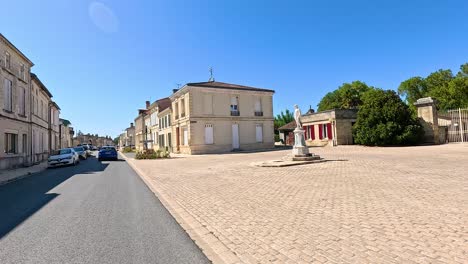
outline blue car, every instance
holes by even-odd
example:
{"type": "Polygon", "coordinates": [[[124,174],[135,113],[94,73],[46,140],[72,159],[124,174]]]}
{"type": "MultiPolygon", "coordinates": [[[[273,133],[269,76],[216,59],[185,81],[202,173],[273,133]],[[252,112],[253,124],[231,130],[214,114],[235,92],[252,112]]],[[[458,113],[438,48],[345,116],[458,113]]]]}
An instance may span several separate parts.
{"type": "Polygon", "coordinates": [[[99,161],[106,160],[118,160],[118,155],[116,150],[115,147],[111,146],[104,146],[99,150],[98,155],[98,159],[99,161]]]}

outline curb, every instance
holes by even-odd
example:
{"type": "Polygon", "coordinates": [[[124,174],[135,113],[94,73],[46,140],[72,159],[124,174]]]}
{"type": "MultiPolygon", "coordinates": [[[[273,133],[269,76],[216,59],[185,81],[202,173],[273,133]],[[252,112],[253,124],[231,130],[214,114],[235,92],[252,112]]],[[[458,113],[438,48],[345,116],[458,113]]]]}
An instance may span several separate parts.
{"type": "Polygon", "coordinates": [[[7,180],[1,181],[0,182],[0,186],[4,185],[20,180],[34,175],[42,172],[48,169],[47,168],[47,167],[38,171],[33,172],[29,172],[23,175],[18,176],[7,180]]]}
{"type": "Polygon", "coordinates": [[[242,261],[231,251],[211,232],[200,223],[188,212],[176,202],[169,199],[163,190],[162,190],[146,175],[133,163],[134,159],[126,157],[122,152],[121,154],[132,169],[136,172],[147,186],[151,190],[179,224],[186,232],[189,236],[202,251],[212,263],[226,264],[239,263],[242,261]]]}

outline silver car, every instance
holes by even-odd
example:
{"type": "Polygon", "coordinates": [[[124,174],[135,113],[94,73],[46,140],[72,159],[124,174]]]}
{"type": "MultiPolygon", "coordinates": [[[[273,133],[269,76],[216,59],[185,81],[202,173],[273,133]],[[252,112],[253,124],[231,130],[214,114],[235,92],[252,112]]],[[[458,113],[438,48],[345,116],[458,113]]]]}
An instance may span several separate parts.
{"type": "Polygon", "coordinates": [[[88,156],[88,155],[84,147],[82,146],[78,146],[73,148],[77,154],[78,154],[80,159],[86,160],[88,156]]]}

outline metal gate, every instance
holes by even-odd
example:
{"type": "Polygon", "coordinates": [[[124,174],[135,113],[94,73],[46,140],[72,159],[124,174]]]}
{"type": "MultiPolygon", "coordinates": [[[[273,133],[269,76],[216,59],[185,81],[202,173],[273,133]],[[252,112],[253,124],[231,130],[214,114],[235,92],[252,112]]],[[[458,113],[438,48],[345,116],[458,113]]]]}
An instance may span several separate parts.
{"type": "Polygon", "coordinates": [[[440,127],[445,127],[446,137],[447,142],[461,142],[468,143],[468,108],[463,109],[459,109],[449,110],[445,112],[438,112],[438,122],[440,127]]]}

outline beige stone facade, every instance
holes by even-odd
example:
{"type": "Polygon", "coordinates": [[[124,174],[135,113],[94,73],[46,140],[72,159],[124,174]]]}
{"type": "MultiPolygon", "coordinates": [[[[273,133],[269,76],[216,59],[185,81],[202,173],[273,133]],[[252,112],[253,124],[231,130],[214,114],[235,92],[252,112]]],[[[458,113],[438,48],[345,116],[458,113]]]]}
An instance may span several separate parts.
{"type": "Polygon", "coordinates": [[[32,107],[31,114],[32,142],[32,162],[35,163],[41,162],[47,160],[49,153],[49,116],[52,95],[45,86],[35,74],[31,74],[31,103],[32,107]]]}
{"type": "Polygon", "coordinates": [[[30,100],[30,69],[34,64],[9,41],[0,33],[0,149],[0,169],[7,169],[31,164],[31,142],[30,133],[31,129],[30,124],[31,117],[30,100]]]}
{"type": "Polygon", "coordinates": [[[53,100],[51,103],[50,112],[49,133],[49,148],[50,152],[53,151],[58,150],[60,146],[60,135],[59,124],[60,108],[53,100]]]}
{"type": "Polygon", "coordinates": [[[162,150],[166,150],[171,152],[174,150],[172,149],[173,143],[172,133],[171,118],[172,112],[171,107],[167,107],[167,108],[158,113],[159,126],[158,133],[158,149],[162,150]]]}
{"type": "Polygon", "coordinates": [[[357,110],[347,109],[335,109],[314,113],[305,114],[301,118],[302,125],[305,132],[306,145],[311,146],[326,146],[349,145],[353,144],[352,127],[356,121],[357,115],[357,110]]]}
{"type": "Polygon", "coordinates": [[[139,114],[135,119],[135,149],[138,151],[143,151],[144,147],[144,130],[143,132],[144,126],[144,117],[146,114],[146,109],[141,109],[139,110],[139,114]]]}
{"type": "Polygon", "coordinates": [[[219,82],[211,81],[200,83],[188,83],[170,96],[173,114],[172,121],[172,134],[174,145],[174,152],[193,154],[228,152],[235,150],[257,150],[274,148],[273,108],[272,104],[273,90],[263,89],[219,82]]]}

